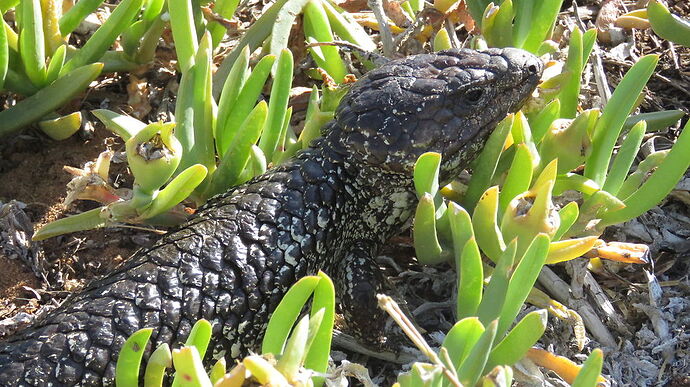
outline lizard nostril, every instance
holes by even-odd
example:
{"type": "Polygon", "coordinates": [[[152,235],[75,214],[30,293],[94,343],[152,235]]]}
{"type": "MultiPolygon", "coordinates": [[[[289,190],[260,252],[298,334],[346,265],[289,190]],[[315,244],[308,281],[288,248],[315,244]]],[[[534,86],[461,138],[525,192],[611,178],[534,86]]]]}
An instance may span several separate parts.
{"type": "Polygon", "coordinates": [[[537,66],[533,64],[528,67],[528,71],[533,74],[537,73],[538,71],[538,70],[537,66]]]}

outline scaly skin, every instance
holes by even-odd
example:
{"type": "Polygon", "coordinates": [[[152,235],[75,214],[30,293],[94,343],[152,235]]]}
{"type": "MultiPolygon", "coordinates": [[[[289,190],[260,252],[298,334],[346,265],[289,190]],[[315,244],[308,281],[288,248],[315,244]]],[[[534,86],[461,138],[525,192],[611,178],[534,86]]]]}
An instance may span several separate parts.
{"type": "Polygon", "coordinates": [[[322,137],[291,161],[211,201],[186,224],[162,237],[153,247],[141,251],[108,277],[90,283],[85,290],[68,298],[59,308],[39,318],[33,326],[0,343],[0,385],[95,385],[112,383],[117,355],[126,338],[141,327],[155,328],[146,355],[163,342],[175,347],[184,341],[195,321],[203,317],[213,323],[212,357],[223,353],[235,358],[258,346],[269,317],[284,293],[300,277],[323,270],[334,278],[345,318],[355,331],[381,332],[382,313],[376,309],[375,292],[387,290],[373,258],[381,245],[409,220],[416,203],[411,177],[415,159],[428,150],[443,154],[442,179],[447,179],[460,171],[478,154],[492,128],[510,111],[515,111],[535,87],[543,67],[535,57],[517,49],[484,51],[454,50],[436,54],[414,56],[393,61],[365,75],[344,97],[333,121],[324,128],[322,137]]]}

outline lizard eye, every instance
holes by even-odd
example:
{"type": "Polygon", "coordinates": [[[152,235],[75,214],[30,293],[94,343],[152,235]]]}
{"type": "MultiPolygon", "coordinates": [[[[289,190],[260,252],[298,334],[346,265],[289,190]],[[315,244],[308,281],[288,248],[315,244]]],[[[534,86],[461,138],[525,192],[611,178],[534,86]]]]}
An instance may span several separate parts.
{"type": "Polygon", "coordinates": [[[473,88],[475,89],[470,89],[465,95],[465,99],[468,103],[473,104],[480,102],[484,93],[483,89],[479,88],[473,88]]]}

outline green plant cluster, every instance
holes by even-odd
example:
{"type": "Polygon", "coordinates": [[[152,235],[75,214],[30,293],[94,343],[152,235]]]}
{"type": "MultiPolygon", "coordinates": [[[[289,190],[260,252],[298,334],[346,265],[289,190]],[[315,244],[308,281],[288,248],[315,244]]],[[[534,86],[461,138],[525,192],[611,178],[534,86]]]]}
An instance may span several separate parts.
{"type": "Polygon", "coordinates": [[[117,5],[104,23],[98,27],[79,49],[67,44],[69,37],[84,19],[101,5],[102,0],[83,0],[66,10],[61,0],[11,0],[0,3],[0,12],[15,11],[14,29],[3,19],[0,31],[0,90],[7,90],[27,97],[14,106],[0,113],[0,137],[15,133],[27,125],[38,122],[41,129],[52,138],[59,140],[67,138],[80,128],[82,115],[78,112],[62,117],[55,112],[85,89],[103,72],[128,71],[152,61],[160,37],[166,25],[162,17],[166,5],[164,0],[124,0],[117,5]],[[118,38],[123,50],[108,50],[118,38]]]}
{"type": "MultiPolygon", "coordinates": [[[[675,124],[684,114],[678,110],[629,116],[638,106],[643,89],[655,69],[658,57],[651,55],[641,58],[626,74],[603,110],[593,109],[582,111],[579,107],[581,77],[596,38],[594,29],[583,33],[577,29],[571,32],[567,59],[560,72],[548,72],[540,88],[541,105],[528,107],[500,122],[472,167],[472,176],[467,187],[456,181],[442,188],[438,182],[440,154],[428,153],[419,158],[415,170],[415,185],[419,199],[414,221],[415,251],[420,262],[431,264],[447,261],[453,262],[458,272],[457,317],[460,321],[452,329],[476,324],[476,345],[483,345],[482,369],[471,375],[470,385],[510,385],[510,373],[494,365],[511,365],[524,356],[542,334],[543,328],[534,311],[526,316],[506,334],[524,301],[539,304],[533,286],[542,266],[580,257],[596,244],[605,227],[635,218],[659,203],[673,189],[690,165],[690,125],[686,125],[672,149],[654,152],[633,168],[644,134],[675,124]],[[558,208],[555,203],[564,203],[560,198],[566,191],[578,193],[579,198],[558,208]],[[511,356],[499,354],[504,341],[510,342],[511,356]],[[494,264],[488,265],[482,261],[482,253],[494,264]]],[[[510,1],[505,1],[498,7],[489,4],[482,16],[483,35],[502,31],[493,37],[484,35],[491,45],[510,45],[508,39],[519,24],[519,10],[514,10],[510,1]]],[[[453,356],[446,356],[441,350],[439,363],[417,365],[400,384],[435,385],[448,372],[463,382],[468,381],[464,363],[456,364],[453,356]]],[[[549,43],[531,45],[536,53],[547,54],[549,43]]],[[[601,352],[594,352],[588,364],[601,363],[601,352]]],[[[583,376],[569,382],[581,386],[583,376]]],[[[597,383],[597,376],[592,376],[587,383],[597,383]]],[[[433,48],[446,48],[442,41],[433,48]]]]}
{"type": "MultiPolygon", "coordinates": [[[[38,230],[33,238],[37,240],[77,231],[125,223],[163,225],[179,224],[187,217],[182,201],[198,205],[215,195],[265,172],[269,165],[276,165],[289,158],[319,136],[321,127],[332,119],[335,109],[348,87],[337,85],[334,79],[345,80],[344,66],[325,66],[332,81],[318,89],[315,85],[311,92],[304,129],[298,137],[289,127],[292,109],[287,106],[293,78],[293,56],[285,46],[288,40],[271,39],[272,48],[283,46],[275,54],[267,53],[250,69],[250,42],[240,44],[224,62],[233,64],[224,78],[217,100],[213,95],[214,83],[221,79],[223,66],[213,75],[212,70],[213,50],[218,43],[217,24],[206,24],[195,19],[195,9],[185,1],[170,2],[170,22],[176,45],[182,77],[178,91],[175,122],[146,124],[126,115],[102,109],[93,112],[107,127],[125,141],[127,160],[134,178],[134,186],[123,194],[110,186],[108,176],[110,155],[102,155],[96,168],[81,180],[91,181],[75,194],[77,198],[99,201],[102,207],[53,222],[38,230]],[[257,101],[268,81],[272,77],[269,103],[257,101]],[[200,40],[196,39],[197,31],[204,31],[200,40]]],[[[313,20],[315,32],[333,29],[348,31],[350,24],[333,5],[323,2],[304,3],[305,20],[311,20],[306,9],[331,17],[313,20]]],[[[271,35],[287,37],[297,5],[275,3],[276,11],[284,19],[273,20],[271,35]],[[292,17],[286,25],[284,17],[292,17]]],[[[335,47],[312,47],[315,58],[334,49],[331,56],[343,64],[335,47]]],[[[237,8],[235,3],[220,7],[230,14],[237,8]]],[[[263,29],[246,33],[245,38],[263,34],[263,29]]],[[[351,40],[362,44],[362,38],[351,34],[351,40]]],[[[260,19],[252,28],[263,25],[260,19]]],[[[268,10],[262,18],[274,11],[268,10]]]]}

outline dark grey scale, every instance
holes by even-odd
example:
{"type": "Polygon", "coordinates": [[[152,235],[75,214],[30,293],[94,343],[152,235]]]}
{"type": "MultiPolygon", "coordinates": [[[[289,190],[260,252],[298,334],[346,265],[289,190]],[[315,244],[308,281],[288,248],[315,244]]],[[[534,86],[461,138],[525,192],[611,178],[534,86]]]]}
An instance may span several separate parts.
{"type": "MultiPolygon", "coordinates": [[[[157,280],[158,288],[163,296],[174,299],[181,299],[181,287],[179,284],[179,279],[176,274],[176,269],[169,267],[161,267],[159,273],[157,280]]],[[[164,306],[161,310],[165,310],[164,306]]]]}
{"type": "Polygon", "coordinates": [[[197,288],[191,287],[187,287],[183,293],[183,300],[184,300],[182,313],[185,318],[184,322],[193,321],[200,318],[201,298],[201,291],[197,288]]]}
{"type": "Polygon", "coordinates": [[[258,285],[260,290],[264,293],[269,295],[273,295],[273,290],[275,289],[274,282],[274,274],[271,270],[267,269],[263,271],[258,285]]]}
{"type": "Polygon", "coordinates": [[[253,242],[258,241],[259,237],[260,222],[257,218],[256,214],[246,210],[241,210],[238,215],[238,219],[240,226],[240,234],[243,239],[247,242],[253,242]]]}
{"type": "MultiPolygon", "coordinates": [[[[436,118],[441,112],[449,110],[445,108],[438,108],[443,106],[443,101],[442,97],[435,96],[431,96],[421,103],[421,105],[416,109],[421,110],[418,114],[418,117],[423,121],[434,121],[434,125],[438,123],[438,119],[436,118]],[[426,108],[427,106],[431,106],[431,108],[426,108]]],[[[446,113],[446,117],[450,115],[450,113],[446,113]]]]}
{"type": "Polygon", "coordinates": [[[160,296],[159,292],[157,287],[150,283],[141,283],[137,285],[136,292],[137,297],[134,300],[135,305],[139,308],[143,310],[160,310],[161,305],[160,296]]]}
{"type": "Polygon", "coordinates": [[[442,153],[441,178],[447,180],[459,172],[475,157],[493,128],[508,112],[516,110],[536,86],[543,66],[535,57],[516,49],[492,50],[481,53],[469,50],[453,50],[395,60],[367,74],[351,88],[337,109],[334,120],[322,128],[322,136],[292,160],[211,200],[187,223],[163,236],[152,248],[143,249],[108,276],[89,284],[81,293],[70,296],[58,309],[38,318],[33,326],[0,342],[0,386],[78,384],[83,386],[112,385],[118,352],[127,337],[142,327],[154,328],[145,358],[162,342],[174,347],[183,344],[196,320],[203,317],[212,322],[214,335],[206,359],[209,364],[214,356],[239,357],[251,350],[258,350],[267,321],[285,292],[299,278],[322,269],[334,279],[346,324],[353,333],[364,332],[376,344],[382,341],[384,314],[376,308],[375,292],[393,292],[373,259],[384,242],[406,225],[417,203],[411,178],[415,160],[426,150],[442,153]],[[471,94],[471,89],[482,88],[486,92],[471,94]]]}
{"type": "MultiPolygon", "coordinates": [[[[367,94],[363,94],[360,100],[362,104],[368,109],[384,110],[389,111],[396,108],[396,106],[404,106],[408,101],[404,98],[400,98],[400,95],[404,97],[403,92],[398,81],[396,82],[388,82],[382,85],[375,90],[368,91],[367,94]]],[[[366,124],[371,127],[373,122],[369,120],[366,124]]]]}
{"type": "Polygon", "coordinates": [[[410,83],[409,81],[409,86],[405,87],[407,89],[411,92],[416,93],[437,96],[442,92],[447,85],[443,80],[437,79],[424,79],[414,78],[410,83]]]}
{"type": "MultiPolygon", "coordinates": [[[[162,300],[161,317],[161,321],[173,331],[177,329],[181,320],[180,311],[182,303],[177,299],[165,298],[162,300]]],[[[182,291],[180,288],[180,294],[182,291]]]]}
{"type": "Polygon", "coordinates": [[[293,190],[287,190],[285,194],[283,205],[283,209],[288,213],[293,216],[301,217],[304,211],[304,206],[303,197],[300,191],[293,190]]]}
{"type": "Polygon", "coordinates": [[[262,273],[267,270],[266,263],[266,258],[262,249],[260,245],[255,243],[250,246],[248,263],[255,269],[256,273],[262,273]]]}
{"type": "MultiPolygon", "coordinates": [[[[315,181],[315,182],[307,186],[303,193],[304,201],[306,208],[313,210],[318,210],[322,205],[319,191],[320,187],[319,181],[315,181]]],[[[305,217],[313,218],[312,211],[305,211],[305,217]]],[[[313,224],[312,219],[305,219],[307,224],[313,224]]]]}
{"type": "Polygon", "coordinates": [[[425,147],[429,146],[439,139],[437,137],[440,131],[440,127],[434,120],[428,119],[423,119],[418,121],[417,126],[423,129],[415,131],[412,140],[416,143],[421,145],[421,147],[425,147]]]}
{"type": "Polygon", "coordinates": [[[297,217],[291,218],[290,231],[291,236],[294,242],[300,243],[301,240],[306,233],[305,228],[301,219],[297,217]]]}
{"type": "Polygon", "coordinates": [[[231,299],[229,309],[233,314],[240,316],[244,314],[247,310],[247,298],[243,290],[238,288],[231,291],[230,296],[231,294],[231,299]]]}
{"type": "Polygon", "coordinates": [[[100,374],[104,373],[107,368],[108,363],[110,359],[110,352],[104,347],[98,347],[92,346],[87,353],[86,360],[85,358],[84,364],[87,369],[96,373],[100,374]]]}

